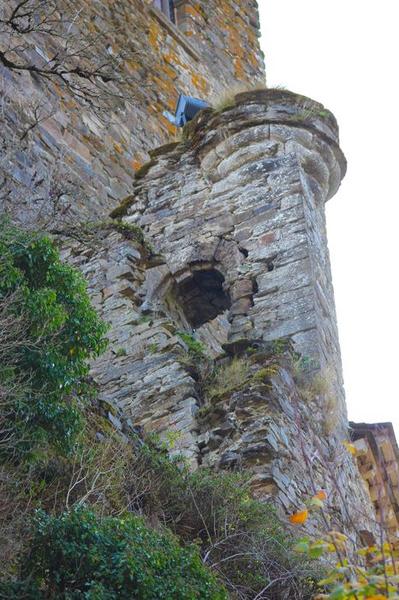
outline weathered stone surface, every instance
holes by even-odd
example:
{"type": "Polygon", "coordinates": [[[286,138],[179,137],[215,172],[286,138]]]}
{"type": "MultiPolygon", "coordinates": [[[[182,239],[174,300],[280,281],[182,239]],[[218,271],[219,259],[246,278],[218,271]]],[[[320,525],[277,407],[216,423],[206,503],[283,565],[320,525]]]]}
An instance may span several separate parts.
{"type": "MultiPolygon", "coordinates": [[[[338,131],[334,116],[321,105],[309,99],[288,92],[269,90],[236,95],[236,106],[217,114],[210,111],[199,116],[190,126],[189,138],[184,144],[166,148],[164,154],[157,155],[147,173],[133,186],[135,201],[128,210],[126,221],[140,224],[158,252],[163,254],[171,277],[170,284],[192,278],[195,271],[212,269],[223,276],[223,287],[231,299],[228,316],[227,344],[241,349],[245,340],[270,340],[286,337],[295,341],[297,350],[322,368],[335,371],[335,388],[342,408],[341,431],[346,435],[346,427],[339,348],[325,227],[324,202],[335,192],[347,165],[338,144],[338,131]]],[[[189,323],[197,328],[204,319],[194,319],[198,309],[193,298],[185,296],[185,313],[191,308],[189,323]]],[[[216,315],[209,310],[210,320],[216,315]]]]}
{"type": "Polygon", "coordinates": [[[176,452],[183,452],[195,467],[197,463],[198,448],[196,442],[198,427],[195,416],[199,406],[195,382],[181,363],[187,352],[183,341],[175,334],[177,326],[163,315],[152,313],[150,317],[141,311],[142,297],[142,285],[145,277],[146,251],[117,232],[99,233],[97,238],[84,241],[66,237],[61,238],[64,258],[81,269],[88,281],[88,290],[97,309],[110,326],[108,350],[92,364],[91,373],[99,389],[98,400],[114,408],[113,412],[108,410],[108,418],[119,431],[127,421],[144,432],[157,432],[161,438],[168,438],[169,432],[177,432],[174,448],[176,452]]]}
{"type": "MultiPolygon", "coordinates": [[[[81,0],[78,14],[73,14],[74,28],[81,27],[82,47],[87,31],[98,36],[98,53],[108,59],[108,50],[117,55],[121,50],[126,58],[123,65],[125,84],[110,83],[116,96],[123,96],[111,110],[97,111],[59,88],[57,79],[44,81],[32,78],[28,72],[12,71],[0,64],[0,95],[2,99],[2,156],[0,160],[3,193],[0,193],[0,209],[8,211],[25,224],[54,222],[68,218],[93,218],[107,213],[130,192],[135,173],[148,159],[148,151],[174,138],[177,129],[162,115],[164,110],[173,111],[179,92],[217,102],[220,96],[232,88],[264,80],[263,60],[259,45],[259,26],[256,1],[243,2],[228,0],[187,0],[178,3],[176,26],[153,6],[153,0],[101,0],[96,2],[81,0]],[[35,106],[39,106],[40,121],[21,143],[19,139],[32,122],[32,113],[35,106]]],[[[29,59],[36,64],[44,55],[57,55],[59,41],[52,36],[37,35],[23,36],[30,48],[20,59],[29,59]]],[[[60,0],[60,10],[65,8],[60,0]]]]}
{"type": "MultiPolygon", "coordinates": [[[[335,193],[345,172],[345,160],[339,148],[337,124],[332,114],[317,102],[285,91],[272,90],[238,94],[224,109],[203,111],[188,127],[181,142],[165,143],[175,136],[175,129],[162,114],[164,109],[173,110],[179,92],[217,101],[226,89],[264,79],[256,5],[255,1],[183,0],[177,3],[178,28],[166,20],[150,0],[83,0],[80,7],[91,29],[102,32],[104,24],[111,23],[110,51],[127,50],[128,97],[102,119],[86,105],[47,82],[44,95],[55,110],[32,129],[23,144],[13,144],[30,124],[31,107],[43,96],[43,89],[26,73],[16,74],[1,66],[4,149],[0,162],[2,208],[19,221],[58,231],[64,258],[83,272],[94,305],[110,326],[108,351],[92,363],[91,374],[97,385],[100,408],[121,435],[131,432],[155,432],[172,447],[171,452],[184,453],[192,468],[202,465],[218,469],[244,468],[250,474],[253,493],[262,500],[274,499],[284,516],[296,510],[318,487],[328,491],[327,511],[332,526],[354,532],[361,516],[363,528],[373,529],[373,508],[355,463],[340,443],[347,433],[338,340],[325,228],[324,202],[335,193]],[[325,393],[313,394],[310,400],[299,389],[285,361],[269,372],[271,350],[280,337],[289,338],[313,372],[332,371],[334,409],[325,393]],[[230,362],[232,355],[248,350],[249,375],[233,389],[209,397],[199,383],[200,359],[191,346],[201,341],[213,366],[230,362]],[[141,226],[154,252],[123,235],[123,228],[100,228],[90,236],[66,233],[64,219],[95,220],[125,199],[112,216],[141,226]],[[181,332],[193,336],[182,341],[181,332]]],[[[47,49],[43,36],[34,36],[28,54],[35,63],[47,49]]],[[[317,531],[318,521],[311,519],[307,529],[317,531]]]]}
{"type": "MultiPolygon", "coordinates": [[[[276,375],[264,381],[255,378],[260,359],[255,356],[253,360],[254,379],[250,379],[242,389],[212,401],[206,415],[201,421],[201,458],[202,464],[224,469],[240,468],[252,474],[251,485],[255,496],[262,499],[273,498],[283,515],[293,512],[319,488],[327,492],[326,513],[332,516],[331,526],[345,529],[349,533],[363,528],[366,523],[370,531],[374,531],[374,514],[368,493],[362,481],[354,459],[338,441],[323,429],[322,404],[315,400],[306,404],[298,394],[297,386],[283,361],[276,375]],[[213,442],[215,435],[219,437],[217,445],[213,442]],[[229,427],[222,426],[229,422],[229,427]]],[[[317,515],[312,515],[307,527],[310,532],[316,533],[320,525],[317,515]]]]}
{"type": "MultiPolygon", "coordinates": [[[[108,352],[93,363],[91,373],[98,387],[99,401],[110,421],[119,432],[135,431],[156,433],[171,446],[171,452],[183,453],[193,468],[203,465],[218,469],[243,469],[251,475],[251,484],[254,495],[263,500],[274,500],[283,518],[294,511],[318,488],[325,489],[328,495],[326,510],[332,519],[331,525],[350,532],[359,527],[373,531],[373,511],[369,496],[361,481],[356,464],[340,442],[334,426],[329,431],[323,392],[304,403],[290,372],[288,358],[284,355],[277,364],[270,363],[274,345],[260,341],[257,349],[250,359],[250,371],[237,389],[209,400],[197,385],[192,359],[188,360],[188,346],[175,332],[185,328],[184,314],[176,303],[166,301],[168,285],[160,285],[154,268],[147,269],[148,258],[145,248],[115,232],[100,232],[93,241],[64,236],[60,240],[65,258],[80,268],[86,277],[93,302],[110,326],[108,352]],[[150,287],[162,292],[157,306],[142,313],[143,300],[150,287]]],[[[230,326],[224,315],[202,326],[194,335],[202,340],[208,353],[216,358],[224,353],[215,341],[230,326]]],[[[320,525],[316,516],[307,525],[308,531],[316,533],[320,525]]],[[[249,290],[247,282],[235,288],[245,293],[249,290]]]]}
{"type": "MultiPolygon", "coordinates": [[[[234,108],[196,123],[190,142],[155,153],[152,166],[133,188],[134,202],[124,220],[141,224],[156,252],[161,253],[166,263],[152,268],[147,263],[146,251],[118,233],[107,232],[96,248],[85,247],[84,242],[64,239],[65,256],[85,273],[93,299],[111,327],[109,352],[94,363],[91,371],[99,387],[100,400],[114,407],[109,419],[121,430],[127,420],[139,430],[174,438],[173,452],[183,452],[194,469],[200,464],[221,469],[243,469],[250,473],[254,494],[263,500],[274,498],[283,516],[293,511],[318,488],[328,490],[328,509],[333,525],[351,532],[358,526],[357,515],[361,514],[363,526],[373,531],[373,508],[355,464],[341,443],[347,432],[346,415],[339,395],[341,374],[324,224],[324,200],[329,192],[327,177],[315,196],[308,184],[307,173],[301,165],[302,146],[285,154],[285,140],[293,126],[280,125],[273,157],[259,163],[259,153],[238,152],[239,164],[235,172],[233,160],[227,180],[244,168],[223,197],[223,177],[214,183],[200,160],[213,153],[209,168],[215,169],[219,160],[228,160],[228,129],[232,129],[235,143],[241,134],[250,147],[253,121],[273,119],[275,100],[282,111],[282,94],[267,93],[234,108]],[[225,357],[223,348],[234,354],[252,346],[250,373],[237,390],[208,399],[199,386],[193,359],[187,360],[189,347],[177,334],[180,329],[203,342],[210,357],[225,357]],[[331,369],[335,407],[329,407],[332,393],[321,392],[304,401],[284,361],[270,370],[270,351],[276,338],[289,338],[315,372],[331,369]],[[220,220],[221,227],[213,230],[212,223],[220,220]],[[259,102],[266,102],[262,113],[259,102]],[[240,215],[236,221],[228,217],[240,215]]],[[[305,131],[294,138],[306,141],[306,149],[325,159],[318,142],[312,147],[312,138],[321,135],[324,144],[330,143],[342,170],[344,163],[332,128],[329,140],[322,126],[301,124],[305,131]]],[[[308,530],[315,533],[320,526],[317,518],[309,521],[308,530]]],[[[262,144],[257,124],[254,128],[257,148],[262,144]]],[[[292,111],[293,97],[288,93],[288,105],[292,111]]]]}

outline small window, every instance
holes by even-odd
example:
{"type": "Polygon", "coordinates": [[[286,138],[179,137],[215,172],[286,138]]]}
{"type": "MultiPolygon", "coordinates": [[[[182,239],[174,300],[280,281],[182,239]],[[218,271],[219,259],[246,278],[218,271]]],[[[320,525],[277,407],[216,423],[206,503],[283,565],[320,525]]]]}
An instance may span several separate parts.
{"type": "Polygon", "coordinates": [[[174,23],[176,23],[174,1],[172,0],[154,0],[154,5],[160,10],[174,23]]]}
{"type": "Polygon", "coordinates": [[[223,285],[224,281],[223,275],[215,269],[202,270],[194,271],[193,276],[189,279],[177,285],[177,296],[178,302],[183,309],[186,318],[188,322],[193,328],[197,328],[215,318],[231,307],[231,302],[229,294],[225,290],[223,285]]]}

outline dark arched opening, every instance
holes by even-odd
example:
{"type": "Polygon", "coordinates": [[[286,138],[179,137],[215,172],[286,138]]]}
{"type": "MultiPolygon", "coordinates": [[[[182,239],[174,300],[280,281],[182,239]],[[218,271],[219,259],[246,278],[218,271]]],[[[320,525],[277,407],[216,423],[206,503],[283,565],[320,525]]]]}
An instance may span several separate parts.
{"type": "Polygon", "coordinates": [[[177,286],[177,294],[179,303],[189,324],[194,328],[198,328],[205,323],[211,321],[217,316],[230,308],[231,304],[230,298],[223,288],[224,277],[220,272],[214,269],[194,271],[190,279],[183,282],[177,286]]]}

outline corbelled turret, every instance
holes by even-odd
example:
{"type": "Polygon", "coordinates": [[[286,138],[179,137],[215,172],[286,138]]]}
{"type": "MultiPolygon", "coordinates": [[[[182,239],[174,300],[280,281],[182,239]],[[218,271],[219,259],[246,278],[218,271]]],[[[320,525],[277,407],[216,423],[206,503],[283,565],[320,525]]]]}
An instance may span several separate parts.
{"type": "Polygon", "coordinates": [[[126,220],[141,225],[158,252],[165,256],[166,265],[150,275],[158,283],[150,288],[159,303],[171,293],[180,309],[183,325],[197,329],[206,323],[215,321],[219,335],[222,322],[225,338],[220,340],[227,351],[235,353],[250,345],[288,337],[310,369],[329,369],[333,371],[335,392],[343,402],[341,365],[325,225],[324,202],[336,193],[346,169],[346,162],[338,143],[338,128],[334,116],[320,104],[307,98],[283,90],[264,90],[237,94],[230,106],[221,111],[205,109],[185,129],[186,141],[157,149],[136,182],[126,220]]]}

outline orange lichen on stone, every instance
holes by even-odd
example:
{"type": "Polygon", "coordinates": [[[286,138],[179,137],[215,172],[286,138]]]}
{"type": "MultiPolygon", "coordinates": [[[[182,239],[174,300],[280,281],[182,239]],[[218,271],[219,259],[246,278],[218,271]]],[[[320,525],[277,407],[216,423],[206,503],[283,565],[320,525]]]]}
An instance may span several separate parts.
{"type": "Polygon", "coordinates": [[[247,58],[249,62],[250,62],[253,67],[255,67],[258,65],[258,61],[256,56],[254,53],[250,52],[247,54],[247,58]]]}
{"type": "Polygon", "coordinates": [[[228,28],[228,47],[230,52],[233,56],[240,57],[244,57],[244,46],[242,36],[240,36],[236,29],[232,28],[228,28]]]}
{"type": "Polygon", "coordinates": [[[133,159],[131,162],[131,164],[134,170],[136,171],[140,169],[143,164],[144,163],[137,160],[133,159]]]}
{"type": "MultiPolygon", "coordinates": [[[[110,92],[101,98],[100,109],[113,125],[108,126],[96,115],[89,103],[85,103],[65,85],[60,85],[56,78],[48,82],[48,91],[57,113],[29,134],[33,143],[37,134],[41,146],[46,145],[46,151],[58,157],[60,143],[65,145],[67,151],[61,161],[73,163],[73,172],[89,199],[96,197],[96,204],[106,211],[111,197],[120,195],[122,188],[128,187],[133,169],[137,169],[149,159],[145,151],[163,144],[176,134],[176,128],[161,115],[165,108],[173,113],[179,92],[209,100],[211,89],[216,95],[224,89],[234,89],[239,85],[234,72],[244,81],[262,75],[263,67],[257,35],[257,10],[254,2],[241,2],[226,0],[188,0],[177,3],[177,28],[153,9],[154,0],[95,0],[82,0],[79,16],[74,23],[74,34],[82,34],[83,42],[87,33],[91,44],[98,33],[98,42],[92,48],[106,64],[121,51],[125,57],[121,66],[121,81],[110,82],[104,89],[110,92]],[[109,178],[110,187],[104,186],[104,172],[109,178]],[[241,58],[242,65],[233,65],[235,57],[241,58]]],[[[26,85],[14,72],[11,89],[16,91],[16,96],[37,94],[36,83],[32,81],[26,85]]],[[[62,51],[61,40],[53,39],[54,45],[43,37],[43,53],[50,55],[62,51]]]]}
{"type": "Polygon", "coordinates": [[[159,117],[162,124],[168,131],[171,135],[175,135],[176,133],[176,127],[165,117],[160,113],[159,117]]]}
{"type": "Polygon", "coordinates": [[[172,82],[168,79],[164,79],[160,77],[155,76],[151,78],[154,83],[155,83],[158,95],[160,91],[163,91],[168,97],[175,89],[175,87],[172,82]]]}
{"type": "Polygon", "coordinates": [[[162,55],[165,62],[169,63],[171,66],[172,64],[174,68],[179,67],[180,67],[184,69],[188,69],[190,67],[189,66],[181,61],[176,51],[174,50],[175,44],[173,44],[173,47],[169,49],[170,50],[162,55]]]}
{"type": "Polygon", "coordinates": [[[159,42],[160,29],[158,25],[154,22],[152,22],[149,27],[148,34],[148,40],[150,45],[154,48],[158,49],[159,45],[158,40],[159,42]]]}
{"type": "Polygon", "coordinates": [[[170,64],[176,64],[177,57],[175,53],[170,50],[168,51],[170,52],[164,53],[162,54],[164,61],[170,64]]]}
{"type": "Polygon", "coordinates": [[[166,104],[169,110],[174,111],[176,106],[177,97],[173,96],[174,97],[170,97],[167,101],[166,104]]]}
{"type": "Polygon", "coordinates": [[[234,69],[235,77],[240,80],[246,79],[246,73],[241,60],[240,58],[236,57],[233,62],[234,66],[234,69]]]}
{"type": "Polygon", "coordinates": [[[162,69],[167,77],[168,77],[174,81],[178,76],[175,70],[171,68],[171,67],[167,65],[163,65],[162,68],[162,69]]]}
{"type": "Polygon", "coordinates": [[[138,70],[141,66],[141,64],[135,60],[134,60],[130,58],[125,61],[125,66],[132,72],[134,72],[138,70]]]}
{"type": "Polygon", "coordinates": [[[96,31],[96,27],[93,21],[89,21],[86,25],[87,31],[91,33],[95,33],[96,31]]]}
{"type": "Polygon", "coordinates": [[[189,15],[195,19],[198,18],[202,20],[202,18],[203,18],[201,13],[196,7],[189,4],[188,4],[184,7],[184,11],[185,15],[189,15]]]}
{"type": "Polygon", "coordinates": [[[206,93],[208,90],[208,84],[204,77],[203,77],[195,73],[191,75],[191,80],[193,85],[202,92],[206,93]]]}

